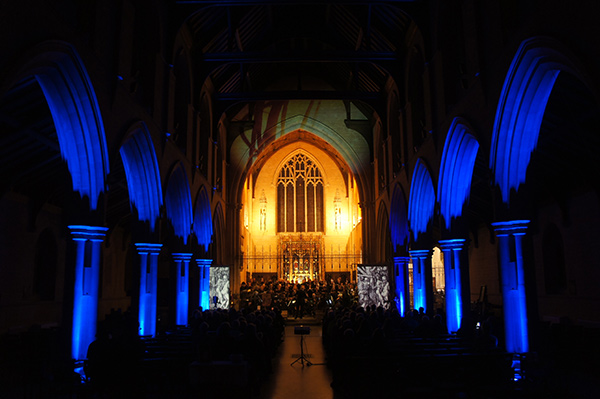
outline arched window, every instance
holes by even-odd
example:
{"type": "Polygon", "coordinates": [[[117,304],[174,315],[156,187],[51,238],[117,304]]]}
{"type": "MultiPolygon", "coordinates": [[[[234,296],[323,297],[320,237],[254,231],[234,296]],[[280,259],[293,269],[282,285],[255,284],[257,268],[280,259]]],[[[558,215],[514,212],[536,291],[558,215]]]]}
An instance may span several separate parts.
{"type": "Polygon", "coordinates": [[[324,232],[324,225],[323,198],[324,196],[322,175],[314,161],[304,154],[299,153],[288,160],[281,169],[277,183],[277,232],[324,232]]]}

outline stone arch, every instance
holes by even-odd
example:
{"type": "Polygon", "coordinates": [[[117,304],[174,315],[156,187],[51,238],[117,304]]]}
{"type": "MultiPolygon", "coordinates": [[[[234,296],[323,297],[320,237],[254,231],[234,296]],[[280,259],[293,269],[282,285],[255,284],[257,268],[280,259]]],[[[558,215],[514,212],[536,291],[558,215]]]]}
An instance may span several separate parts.
{"type": "Polygon", "coordinates": [[[526,179],[526,173],[532,153],[537,145],[540,128],[548,100],[558,76],[564,70],[576,76],[581,76],[576,66],[565,54],[560,45],[551,38],[536,37],[524,41],[517,50],[506,76],[499,101],[494,124],[490,157],[490,167],[493,172],[496,184],[500,190],[503,203],[509,204],[512,190],[516,192],[526,179]]]}
{"type": "Polygon", "coordinates": [[[198,193],[194,210],[194,215],[193,230],[196,236],[199,245],[203,246],[207,251],[212,239],[213,227],[209,197],[206,188],[203,186],[198,193]]]}
{"type": "Polygon", "coordinates": [[[479,143],[471,132],[473,132],[469,125],[463,118],[455,117],[451,125],[445,143],[442,155],[438,185],[438,200],[441,215],[444,219],[446,229],[450,230],[452,220],[462,216],[463,208],[468,203],[475,162],[479,147],[479,143]]]}
{"type": "Polygon", "coordinates": [[[26,61],[16,73],[11,84],[16,84],[33,76],[40,86],[48,104],[56,130],[62,158],[66,161],[71,177],[74,191],[89,199],[89,206],[92,211],[97,208],[99,196],[104,192],[109,168],[108,154],[102,117],[93,86],[84,64],[76,50],[71,44],[60,41],[47,41],[34,48],[26,61]]]}
{"type": "Polygon", "coordinates": [[[418,241],[419,236],[427,232],[429,225],[433,220],[435,204],[435,196],[434,187],[432,182],[431,175],[423,159],[419,158],[415,166],[412,176],[409,203],[409,212],[408,212],[410,228],[414,242],[418,241]]]}
{"type": "Polygon", "coordinates": [[[158,163],[154,146],[146,125],[142,122],[133,126],[129,136],[122,145],[120,149],[120,154],[122,158],[128,187],[130,205],[137,210],[138,220],[150,223],[151,232],[155,229],[156,221],[160,216],[160,209],[163,204],[163,200],[158,163]]]}
{"type": "Polygon", "coordinates": [[[181,163],[177,163],[173,169],[168,179],[165,200],[167,217],[171,222],[173,226],[175,235],[183,239],[186,245],[191,232],[192,220],[191,193],[188,178],[183,166],[181,163]]]}
{"type": "Polygon", "coordinates": [[[396,253],[405,252],[408,247],[408,243],[410,239],[409,234],[409,230],[408,209],[405,196],[404,191],[398,184],[393,190],[390,208],[390,223],[389,221],[391,238],[393,248],[396,253]]]}
{"type": "Polygon", "coordinates": [[[389,214],[386,206],[384,202],[381,202],[379,206],[377,218],[377,230],[379,246],[378,251],[378,257],[380,263],[386,263],[391,261],[392,257],[392,245],[389,221],[389,214]]]}

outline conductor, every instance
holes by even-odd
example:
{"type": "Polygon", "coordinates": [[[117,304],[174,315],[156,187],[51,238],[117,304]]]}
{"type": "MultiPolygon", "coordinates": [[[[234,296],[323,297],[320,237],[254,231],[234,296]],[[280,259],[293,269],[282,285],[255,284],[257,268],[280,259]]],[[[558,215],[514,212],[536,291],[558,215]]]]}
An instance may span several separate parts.
{"type": "Polygon", "coordinates": [[[304,311],[307,298],[307,296],[304,285],[300,285],[300,286],[296,294],[296,320],[298,317],[303,318],[304,311]]]}

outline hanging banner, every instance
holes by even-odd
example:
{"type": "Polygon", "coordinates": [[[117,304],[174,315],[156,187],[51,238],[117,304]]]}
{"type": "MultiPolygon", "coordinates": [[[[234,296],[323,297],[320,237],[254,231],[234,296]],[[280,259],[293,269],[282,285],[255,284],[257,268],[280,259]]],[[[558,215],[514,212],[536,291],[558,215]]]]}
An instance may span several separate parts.
{"type": "Polygon", "coordinates": [[[230,270],[229,266],[222,266],[216,265],[210,267],[210,281],[209,285],[210,299],[210,309],[228,309],[230,305],[230,270]]]}
{"type": "Polygon", "coordinates": [[[371,266],[365,265],[357,265],[357,286],[359,298],[359,305],[365,308],[374,305],[378,307],[380,306],[388,310],[390,303],[390,289],[388,267],[387,265],[375,265],[371,266]]]}

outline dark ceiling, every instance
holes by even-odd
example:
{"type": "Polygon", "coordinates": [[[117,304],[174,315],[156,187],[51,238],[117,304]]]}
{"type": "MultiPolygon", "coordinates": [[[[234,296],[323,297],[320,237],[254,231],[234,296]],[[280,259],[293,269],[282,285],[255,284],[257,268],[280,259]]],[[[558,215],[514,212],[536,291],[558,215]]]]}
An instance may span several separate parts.
{"type": "Polygon", "coordinates": [[[305,99],[337,99],[362,101],[372,103],[379,100],[390,75],[402,72],[404,39],[411,22],[408,11],[416,5],[413,1],[366,2],[362,1],[231,1],[212,2],[202,1],[177,1],[176,11],[185,21],[193,39],[193,54],[196,65],[200,65],[200,81],[210,77],[219,101],[231,102],[242,101],[305,99]]]}

